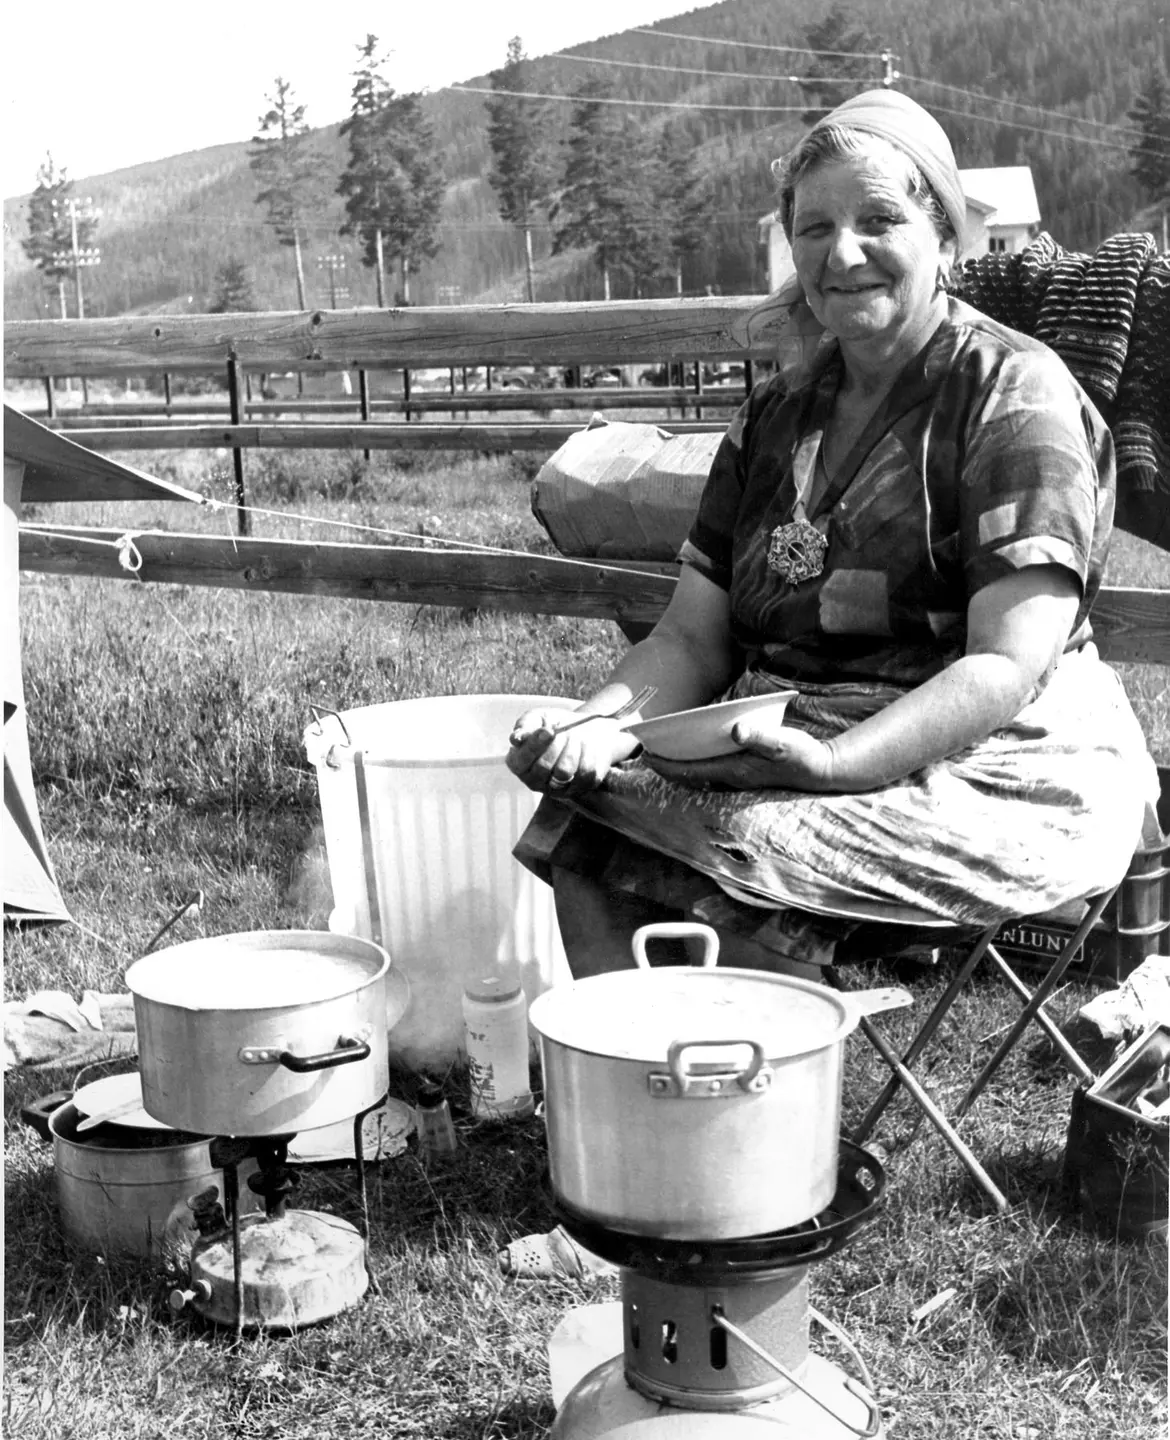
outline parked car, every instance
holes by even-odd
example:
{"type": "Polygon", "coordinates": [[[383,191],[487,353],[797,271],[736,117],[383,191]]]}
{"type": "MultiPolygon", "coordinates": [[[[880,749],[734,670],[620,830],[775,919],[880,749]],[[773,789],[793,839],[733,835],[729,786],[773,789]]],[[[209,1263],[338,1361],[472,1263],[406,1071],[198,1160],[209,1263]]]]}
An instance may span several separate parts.
{"type": "Polygon", "coordinates": [[[597,368],[582,374],[582,385],[589,388],[620,388],[622,384],[620,371],[616,368],[597,368]]]}

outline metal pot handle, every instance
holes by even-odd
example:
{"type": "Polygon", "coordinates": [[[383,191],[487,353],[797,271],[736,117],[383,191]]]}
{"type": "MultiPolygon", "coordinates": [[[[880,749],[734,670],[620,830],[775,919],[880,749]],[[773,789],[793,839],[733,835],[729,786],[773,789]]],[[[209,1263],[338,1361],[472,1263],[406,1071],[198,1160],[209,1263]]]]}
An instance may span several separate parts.
{"type": "Polygon", "coordinates": [[[716,1097],[732,1092],[734,1087],[747,1094],[759,1093],[770,1087],[771,1071],[766,1065],[764,1048],[758,1041],[741,1038],[737,1039],[719,1039],[674,1040],[668,1047],[667,1064],[675,1095],[716,1097]],[[748,1046],[752,1052],[750,1061],[743,1070],[728,1069],[717,1074],[695,1074],[683,1067],[683,1053],[704,1046],[723,1048],[734,1046],[748,1046]]]}
{"type": "Polygon", "coordinates": [[[354,1037],[340,1037],[337,1048],[331,1051],[307,1056],[299,1056],[287,1050],[268,1047],[245,1046],[239,1050],[239,1059],[245,1064],[255,1065],[266,1064],[278,1064],[298,1074],[315,1072],[367,1059],[371,1053],[371,1046],[367,1041],[354,1037]]]}
{"type": "Polygon", "coordinates": [[[21,1119],[33,1129],[45,1141],[52,1139],[49,1127],[49,1121],[53,1113],[62,1106],[72,1100],[73,1090],[62,1090],[45,1094],[30,1101],[21,1107],[20,1113],[21,1119]]]}
{"type": "Polygon", "coordinates": [[[651,969],[646,953],[646,941],[650,938],[696,938],[704,941],[704,949],[700,964],[702,968],[714,968],[717,963],[719,948],[719,938],[715,929],[708,925],[695,922],[658,922],[645,925],[635,931],[631,941],[634,961],[637,968],[651,969]]]}

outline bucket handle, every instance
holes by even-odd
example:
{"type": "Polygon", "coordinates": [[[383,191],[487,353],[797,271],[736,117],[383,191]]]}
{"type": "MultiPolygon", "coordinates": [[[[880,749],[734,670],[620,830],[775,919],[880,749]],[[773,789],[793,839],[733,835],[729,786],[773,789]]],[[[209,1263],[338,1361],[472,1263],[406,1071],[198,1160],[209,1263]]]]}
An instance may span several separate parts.
{"type": "Polygon", "coordinates": [[[322,716],[331,716],[336,720],[344,735],[346,744],[352,747],[352,740],[341,714],[334,710],[311,703],[309,707],[313,714],[316,727],[315,733],[319,734],[323,733],[322,716]]]}
{"type": "Polygon", "coordinates": [[[631,941],[633,956],[637,968],[648,970],[652,968],[649,963],[646,952],[646,943],[649,938],[695,938],[703,940],[704,948],[700,964],[702,968],[714,968],[717,964],[719,949],[719,937],[714,927],[696,922],[680,921],[676,922],[657,922],[645,925],[635,931],[631,941]]]}

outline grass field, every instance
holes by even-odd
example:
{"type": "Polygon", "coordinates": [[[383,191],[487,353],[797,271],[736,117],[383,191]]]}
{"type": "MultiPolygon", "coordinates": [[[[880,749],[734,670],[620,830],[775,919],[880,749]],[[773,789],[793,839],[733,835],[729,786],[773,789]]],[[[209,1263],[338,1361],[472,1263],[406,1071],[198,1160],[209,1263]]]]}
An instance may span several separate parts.
{"type": "MultiPolygon", "coordinates": [[[[205,891],[203,915],[183,921],[176,938],[246,929],[323,925],[327,909],[315,782],[300,741],[313,703],[339,709],[427,694],[588,691],[625,644],[611,624],[27,575],[21,585],[24,666],[38,799],[62,889],[78,925],[6,931],[5,997],[38,988],[119,989],[124,969],[187,891],[205,891]]],[[[51,1188],[51,1152],[18,1120],[21,1103],[74,1078],[55,1070],[6,1076],[5,1429],[23,1440],[392,1436],[406,1440],[538,1440],[552,1423],[544,1343],[565,1308],[616,1294],[613,1280],[540,1284],[502,1280],[495,1259],[498,1243],[551,1223],[540,1185],[545,1153],[539,1120],[489,1127],[471,1121],[462,1074],[445,1077],[463,1144],[442,1168],[425,1170],[413,1152],[370,1169],[371,1265],[382,1292],[326,1324],[291,1337],[247,1337],[239,1345],[166,1308],[164,1279],[140,1267],[73,1252],[62,1238],[51,1188]]],[[[1013,1203],[1001,1217],[909,1110],[894,1106],[879,1138],[890,1157],[886,1203],[853,1244],[813,1273],[813,1302],[849,1331],[877,1379],[888,1434],[907,1440],[1146,1440],[1166,1425],[1166,1247],[1090,1236],[1070,1211],[1057,1183],[1073,1082],[1041,1049],[1020,1045],[967,1122],[966,1136],[1013,1203]],[[950,1287],[955,1297],[920,1323],[912,1312],[950,1287]]],[[[509,461],[427,459],[407,467],[316,456],[248,459],[254,497],[274,509],[519,548],[548,549],[528,507],[527,470],[509,461]]],[[[943,1097],[954,1097],[1015,1011],[1002,985],[987,978],[970,986],[935,1052],[930,1080],[943,1097]]],[[[183,528],[228,521],[177,507],[45,507],[39,520],[183,528]]],[[[1159,760],[1170,763],[1165,673],[1127,666],[1125,680],[1159,760]]],[[[1119,536],[1112,583],[1170,585],[1170,557],[1119,536]]],[[[297,1203],[356,1217],[355,1185],[344,1169],[313,1169],[297,1203]]],[[[224,469],[203,471],[195,457],[137,455],[134,465],[228,497],[224,469]]],[[[848,1044],[847,1121],[884,1079],[879,1060],[856,1038],[848,1044]]],[[[326,535],[299,521],[257,518],[257,534],[326,535]]],[[[926,970],[911,982],[920,1015],[942,983],[926,970]]],[[[1091,992],[1070,984],[1054,1008],[1073,1012],[1091,992]]],[[[391,1092],[411,1101],[418,1078],[400,1073],[391,1092]]],[[[889,978],[879,965],[857,981],[889,978]]]]}

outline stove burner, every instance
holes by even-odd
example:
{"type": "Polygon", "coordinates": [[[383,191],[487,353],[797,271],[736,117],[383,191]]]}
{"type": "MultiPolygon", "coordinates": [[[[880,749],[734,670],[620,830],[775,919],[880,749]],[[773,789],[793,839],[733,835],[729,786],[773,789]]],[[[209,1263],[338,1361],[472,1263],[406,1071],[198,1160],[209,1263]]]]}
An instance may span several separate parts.
{"type": "Polygon", "coordinates": [[[885,1172],[877,1158],[859,1146],[841,1138],[837,1188],[831,1203],[814,1218],[789,1229],[741,1238],[713,1240],[682,1240],[636,1235],[614,1229],[581,1214],[561,1198],[546,1180],[551,1206],[565,1229],[588,1250],[613,1264],[672,1282],[700,1284],[721,1284],[768,1279],[780,1271],[822,1260],[837,1252],[860,1226],[871,1218],[886,1186],[885,1172]]]}

